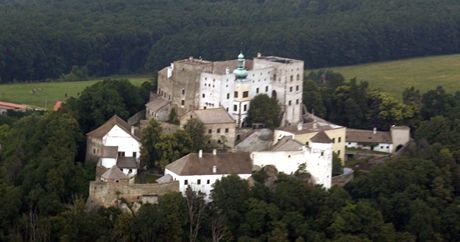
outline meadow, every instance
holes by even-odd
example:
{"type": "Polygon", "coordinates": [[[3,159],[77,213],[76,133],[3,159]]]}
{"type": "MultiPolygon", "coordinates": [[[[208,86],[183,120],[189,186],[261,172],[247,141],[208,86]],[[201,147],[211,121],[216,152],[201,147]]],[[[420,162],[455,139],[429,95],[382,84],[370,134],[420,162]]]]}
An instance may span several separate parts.
{"type": "Polygon", "coordinates": [[[460,53],[453,55],[449,55],[425,57],[392,61],[339,67],[322,68],[331,70],[343,74],[347,80],[355,77],[359,80],[368,81],[371,87],[379,89],[388,93],[399,99],[402,99],[402,92],[405,88],[413,86],[423,92],[436,88],[438,86],[443,86],[449,92],[460,91],[460,53]]]}
{"type": "MultiPolygon", "coordinates": [[[[0,84],[0,100],[5,101],[29,105],[48,109],[52,108],[55,102],[59,100],[64,101],[70,97],[76,97],[87,87],[106,78],[97,78],[85,81],[69,82],[43,82],[29,83],[7,84],[0,84]]],[[[146,75],[140,75],[138,76],[112,76],[107,78],[114,79],[127,79],[136,86],[140,86],[143,82],[151,80],[151,77],[146,75]]]]}

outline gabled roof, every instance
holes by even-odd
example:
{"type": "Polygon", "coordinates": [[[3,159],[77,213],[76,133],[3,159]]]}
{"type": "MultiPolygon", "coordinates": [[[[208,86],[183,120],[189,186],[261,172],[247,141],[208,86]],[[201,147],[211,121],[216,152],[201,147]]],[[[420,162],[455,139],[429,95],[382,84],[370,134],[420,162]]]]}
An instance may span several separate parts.
{"type": "Polygon", "coordinates": [[[373,130],[348,129],[347,128],[346,135],[346,142],[368,143],[380,143],[391,144],[392,142],[391,136],[390,132],[378,131],[375,132],[375,135],[373,130]]]}
{"type": "Polygon", "coordinates": [[[271,151],[301,151],[304,146],[303,144],[293,139],[292,140],[292,136],[285,136],[275,144],[271,149],[271,151]]]}
{"type": "Polygon", "coordinates": [[[2,101],[0,101],[0,108],[7,109],[17,109],[24,110],[28,107],[26,105],[13,103],[2,101]]]}
{"type": "Polygon", "coordinates": [[[118,157],[117,161],[117,165],[118,167],[124,169],[122,168],[129,169],[137,169],[137,162],[135,157],[118,157]]]}
{"type": "Polygon", "coordinates": [[[117,158],[118,154],[118,146],[103,146],[102,149],[102,158],[117,158]]]}
{"type": "Polygon", "coordinates": [[[139,141],[139,137],[136,136],[131,134],[131,126],[125,121],[118,116],[116,115],[115,115],[102,125],[100,126],[96,129],[86,134],[88,137],[101,139],[116,125],[132,136],[134,138],[139,141]]]}
{"type": "Polygon", "coordinates": [[[321,131],[318,133],[310,139],[310,142],[317,143],[332,143],[332,141],[324,131],[321,131]]]}
{"type": "Polygon", "coordinates": [[[219,153],[215,155],[207,153],[204,153],[200,159],[197,153],[191,153],[181,158],[166,166],[166,169],[178,175],[184,176],[203,175],[230,174],[252,174],[252,162],[248,152],[239,152],[235,153],[219,153]],[[213,172],[214,165],[216,168],[216,173],[213,172]]]}
{"type": "Polygon", "coordinates": [[[225,109],[221,108],[212,108],[210,109],[206,109],[194,110],[187,113],[183,116],[194,114],[203,124],[212,124],[231,123],[235,123],[235,121],[225,109]]]}
{"type": "Polygon", "coordinates": [[[101,175],[102,178],[109,180],[116,180],[129,179],[129,177],[120,170],[117,166],[114,166],[101,175]]]}

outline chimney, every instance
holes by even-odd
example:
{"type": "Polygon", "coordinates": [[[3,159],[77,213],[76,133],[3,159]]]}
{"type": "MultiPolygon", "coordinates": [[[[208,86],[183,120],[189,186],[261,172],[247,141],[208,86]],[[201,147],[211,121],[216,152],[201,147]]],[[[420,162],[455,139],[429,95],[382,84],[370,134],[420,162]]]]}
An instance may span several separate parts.
{"type": "Polygon", "coordinates": [[[133,126],[131,126],[131,135],[134,135],[135,131],[135,127],[133,126]]]}
{"type": "Polygon", "coordinates": [[[258,58],[262,57],[262,54],[259,52],[258,51],[257,56],[258,58]]]}
{"type": "Polygon", "coordinates": [[[373,129],[373,134],[376,134],[377,132],[377,128],[375,126],[373,129]]]}
{"type": "Polygon", "coordinates": [[[303,129],[303,123],[301,122],[300,121],[297,125],[297,130],[300,131],[303,129]]]}
{"type": "Polygon", "coordinates": [[[215,174],[217,172],[217,168],[215,164],[212,169],[213,174],[215,174]]]}
{"type": "Polygon", "coordinates": [[[202,158],[203,154],[203,151],[200,149],[198,153],[198,157],[201,158],[202,158]]]}
{"type": "Polygon", "coordinates": [[[214,156],[217,155],[217,150],[215,149],[214,148],[212,152],[214,156]]]}

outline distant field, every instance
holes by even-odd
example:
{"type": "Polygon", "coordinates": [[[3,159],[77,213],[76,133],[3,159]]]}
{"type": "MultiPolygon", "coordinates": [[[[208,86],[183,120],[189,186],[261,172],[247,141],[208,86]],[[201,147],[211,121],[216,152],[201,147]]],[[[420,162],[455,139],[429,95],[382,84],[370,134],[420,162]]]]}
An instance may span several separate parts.
{"type": "MultiPolygon", "coordinates": [[[[0,100],[46,108],[52,108],[55,102],[59,100],[63,101],[70,97],[76,97],[88,86],[92,85],[99,81],[103,80],[104,78],[93,79],[93,80],[74,82],[49,82],[31,83],[9,84],[4,84],[0,85],[0,100]]],[[[119,79],[123,78],[128,80],[135,85],[139,86],[144,82],[150,80],[151,76],[113,76],[109,78],[115,79],[115,78],[119,79]]]]}
{"type": "Polygon", "coordinates": [[[407,87],[413,86],[423,92],[434,88],[441,85],[449,92],[460,91],[460,54],[451,55],[427,57],[402,60],[367,64],[351,66],[326,68],[343,74],[348,79],[355,77],[359,80],[364,80],[369,82],[371,87],[380,89],[389,93],[399,99],[401,99],[402,91],[407,87]]]}

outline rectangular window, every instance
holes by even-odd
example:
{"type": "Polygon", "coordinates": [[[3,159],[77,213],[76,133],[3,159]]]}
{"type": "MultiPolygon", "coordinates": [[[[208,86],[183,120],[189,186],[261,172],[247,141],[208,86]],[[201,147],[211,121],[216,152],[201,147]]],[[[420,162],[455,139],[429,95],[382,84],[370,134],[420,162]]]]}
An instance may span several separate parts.
{"type": "Polygon", "coordinates": [[[230,99],[230,93],[227,93],[227,99],[230,99]]]}
{"type": "Polygon", "coordinates": [[[181,100],[181,105],[184,106],[185,104],[185,100],[181,100]]]}
{"type": "Polygon", "coordinates": [[[96,154],[96,150],[97,149],[93,148],[93,154],[96,154]]]}
{"type": "Polygon", "coordinates": [[[228,106],[226,109],[227,113],[229,110],[228,106]]]}
{"type": "Polygon", "coordinates": [[[300,74],[297,74],[297,78],[296,78],[298,82],[300,79],[300,74]]]}
{"type": "Polygon", "coordinates": [[[248,96],[248,91],[244,91],[246,92],[243,92],[243,98],[247,98],[248,96]]]}
{"type": "Polygon", "coordinates": [[[296,86],[296,91],[299,91],[299,85],[296,86]]]}
{"type": "Polygon", "coordinates": [[[341,137],[338,137],[338,141],[340,144],[341,140],[341,137]]]}
{"type": "Polygon", "coordinates": [[[182,95],[185,95],[185,89],[182,89],[182,95]]]}
{"type": "Polygon", "coordinates": [[[335,138],[332,138],[332,143],[335,143],[335,138]]]}
{"type": "Polygon", "coordinates": [[[208,178],[207,183],[208,184],[210,184],[210,180],[208,178]]]}
{"type": "Polygon", "coordinates": [[[198,185],[202,184],[201,183],[201,179],[198,179],[197,182],[198,185]]]}
{"type": "Polygon", "coordinates": [[[229,131],[229,129],[227,127],[225,130],[225,133],[228,133],[229,131]]]}
{"type": "Polygon", "coordinates": [[[203,92],[202,97],[205,98],[205,94],[203,92]]]}
{"type": "Polygon", "coordinates": [[[235,111],[239,110],[238,109],[237,105],[234,105],[233,110],[235,111]]]}
{"type": "Polygon", "coordinates": [[[212,133],[212,129],[209,129],[208,132],[210,135],[212,133]]]}
{"type": "Polygon", "coordinates": [[[220,128],[218,128],[217,131],[217,133],[220,133],[220,128]]]}
{"type": "Polygon", "coordinates": [[[258,95],[259,91],[259,88],[256,88],[256,92],[258,95]]]}
{"type": "Polygon", "coordinates": [[[293,101],[289,100],[288,105],[291,106],[292,102],[293,101]]]}
{"type": "Polygon", "coordinates": [[[245,103],[244,107],[244,111],[247,111],[247,105],[245,103]]]}
{"type": "Polygon", "coordinates": [[[238,92],[236,90],[234,93],[234,98],[238,98],[238,92]]]}
{"type": "Polygon", "coordinates": [[[293,87],[292,86],[289,88],[290,92],[292,92],[293,91],[293,87]]]}
{"type": "Polygon", "coordinates": [[[299,104],[299,99],[296,99],[296,104],[299,104]]]}
{"type": "Polygon", "coordinates": [[[118,156],[120,157],[124,157],[125,156],[125,152],[118,152],[118,156]]]}
{"type": "Polygon", "coordinates": [[[290,76],[290,80],[292,83],[293,79],[293,75],[290,76]]]}
{"type": "Polygon", "coordinates": [[[132,153],[133,157],[137,157],[137,153],[135,152],[132,153]]]}
{"type": "Polygon", "coordinates": [[[188,185],[188,180],[184,180],[184,185],[188,185]]]}
{"type": "Polygon", "coordinates": [[[267,86],[266,85],[265,92],[268,92],[269,87],[267,86]]]}

